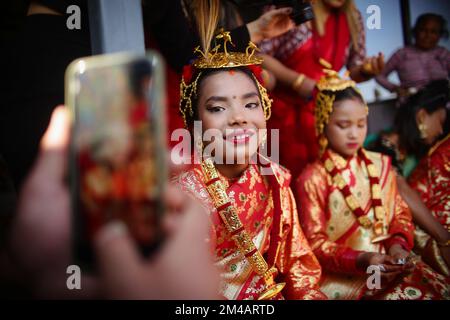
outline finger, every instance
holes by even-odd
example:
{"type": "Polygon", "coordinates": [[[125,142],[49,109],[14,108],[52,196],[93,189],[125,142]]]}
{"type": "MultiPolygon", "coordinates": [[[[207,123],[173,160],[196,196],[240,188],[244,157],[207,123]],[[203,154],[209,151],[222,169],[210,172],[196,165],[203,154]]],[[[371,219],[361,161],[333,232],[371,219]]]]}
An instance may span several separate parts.
{"type": "Polygon", "coordinates": [[[384,57],[383,53],[380,52],[375,58],[374,56],[375,60],[374,58],[376,65],[376,69],[375,69],[377,72],[378,73],[382,71],[384,67],[384,57]]]}
{"type": "Polygon", "coordinates": [[[382,69],[382,64],[381,66],[380,61],[378,57],[374,57],[373,64],[374,65],[373,69],[375,74],[379,74],[380,73],[382,69]]]}
{"type": "Polygon", "coordinates": [[[97,265],[104,289],[108,296],[120,296],[120,292],[128,292],[130,287],[134,284],[133,278],[140,273],[141,264],[140,263],[140,257],[135,245],[124,223],[119,221],[115,221],[109,223],[100,230],[95,237],[94,242],[94,247],[97,265]]]}
{"type": "Polygon", "coordinates": [[[36,172],[45,176],[49,179],[63,180],[66,171],[67,163],[67,152],[70,130],[69,110],[63,106],[59,106],[53,111],[49,125],[41,140],[39,154],[35,164],[33,172],[36,172]]]}
{"type": "Polygon", "coordinates": [[[385,264],[386,263],[392,265],[396,265],[397,263],[397,259],[393,257],[388,255],[384,255],[383,259],[385,264]]]}
{"type": "Polygon", "coordinates": [[[161,251],[161,255],[156,268],[161,269],[162,271],[172,275],[171,281],[166,282],[165,289],[170,295],[170,299],[216,299],[219,283],[218,272],[213,263],[210,245],[206,240],[209,236],[210,227],[208,216],[204,210],[198,206],[196,202],[190,201],[185,212],[182,216],[178,230],[171,238],[167,240],[165,247],[161,251]],[[182,270],[177,266],[183,265],[182,270]]]}
{"type": "Polygon", "coordinates": [[[272,11],[272,14],[277,15],[290,15],[292,12],[292,8],[288,7],[286,7],[282,8],[276,9],[272,11]]]}
{"type": "Polygon", "coordinates": [[[395,265],[383,264],[385,272],[389,273],[390,272],[402,272],[404,270],[404,266],[402,265],[395,265]]]}
{"type": "Polygon", "coordinates": [[[177,230],[180,223],[180,217],[186,204],[189,200],[182,190],[172,184],[166,188],[166,190],[164,194],[165,202],[167,210],[163,220],[164,231],[168,234],[173,234],[177,230]]]}

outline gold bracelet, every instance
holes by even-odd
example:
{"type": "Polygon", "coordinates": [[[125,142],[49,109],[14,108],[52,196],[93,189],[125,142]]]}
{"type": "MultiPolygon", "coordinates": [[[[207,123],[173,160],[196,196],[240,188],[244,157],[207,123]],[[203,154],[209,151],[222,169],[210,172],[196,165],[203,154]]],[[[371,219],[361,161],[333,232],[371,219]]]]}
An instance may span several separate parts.
{"type": "Polygon", "coordinates": [[[293,83],[292,85],[293,91],[294,89],[297,93],[298,91],[302,85],[304,81],[306,76],[303,74],[299,74],[299,75],[293,83]]]}

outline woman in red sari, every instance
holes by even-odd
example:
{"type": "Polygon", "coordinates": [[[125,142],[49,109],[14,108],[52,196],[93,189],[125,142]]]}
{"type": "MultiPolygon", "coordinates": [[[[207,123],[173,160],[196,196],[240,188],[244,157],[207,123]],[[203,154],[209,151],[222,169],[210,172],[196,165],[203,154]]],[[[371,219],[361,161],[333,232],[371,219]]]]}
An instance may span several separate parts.
{"type": "Polygon", "coordinates": [[[421,255],[424,260],[437,271],[443,275],[450,276],[450,248],[448,242],[450,238],[449,222],[450,218],[448,207],[450,202],[449,185],[448,181],[449,175],[447,165],[449,159],[446,139],[439,141],[439,138],[449,132],[449,119],[446,107],[449,100],[449,82],[445,79],[430,82],[415,95],[410,97],[397,111],[394,130],[388,134],[384,135],[373,149],[391,156],[393,163],[397,169],[397,181],[401,195],[410,208],[416,225],[415,236],[415,252],[421,255]],[[409,175],[409,183],[401,174],[401,169],[406,155],[413,156],[420,161],[412,175],[409,175]]]}
{"type": "MultiPolygon", "coordinates": [[[[445,138],[440,141],[429,151],[427,156],[423,158],[416,169],[410,177],[409,182],[413,189],[419,192],[422,199],[433,215],[444,227],[450,233],[450,133],[445,138]]],[[[444,259],[449,257],[450,244],[450,240],[439,243],[432,238],[422,230],[417,230],[416,235],[416,240],[420,248],[421,246],[423,256],[436,270],[440,270],[442,274],[450,275],[449,271],[450,261],[444,259]]]]}
{"type": "Polygon", "coordinates": [[[299,26],[283,35],[273,39],[264,41],[260,45],[264,58],[263,66],[274,74],[279,84],[273,93],[274,103],[273,115],[269,123],[270,128],[280,129],[280,162],[290,170],[294,176],[298,175],[307,163],[313,161],[317,158],[319,148],[314,129],[314,103],[312,99],[312,95],[315,84],[323,74],[323,60],[328,62],[327,67],[337,71],[346,66],[352,79],[359,82],[368,80],[381,71],[383,64],[383,56],[366,58],[364,25],[360,13],[356,8],[352,0],[317,0],[312,3],[315,15],[314,24],[308,22],[299,26]]]}
{"type": "Polygon", "coordinates": [[[450,299],[449,290],[450,280],[435,272],[411,252],[414,242],[414,227],[409,209],[398,192],[395,173],[391,166],[389,157],[361,149],[367,132],[367,115],[368,109],[363,99],[356,89],[353,81],[340,79],[334,71],[329,70],[327,75],[318,84],[319,93],[316,102],[316,128],[321,144],[321,158],[308,166],[297,180],[298,199],[300,208],[300,220],[306,236],[324,271],[320,289],[331,299],[450,299]],[[381,284],[375,284],[366,276],[378,269],[381,284]]]}
{"type": "Polygon", "coordinates": [[[181,86],[181,97],[180,110],[191,133],[195,130],[194,121],[199,120],[203,129],[199,137],[194,136],[195,144],[200,154],[200,161],[174,180],[180,187],[207,208],[212,225],[211,236],[216,264],[221,268],[222,282],[220,294],[227,299],[325,299],[324,295],[318,290],[321,269],[300,228],[294,199],[290,187],[290,173],[265,158],[252,162],[264,137],[266,121],[270,115],[271,102],[261,84],[261,59],[254,55],[255,48],[251,43],[246,53],[227,52],[229,33],[223,32],[216,37],[224,40],[223,52],[205,50],[204,56],[185,69],[181,86]],[[216,132],[213,141],[206,139],[206,132],[216,132]]]}

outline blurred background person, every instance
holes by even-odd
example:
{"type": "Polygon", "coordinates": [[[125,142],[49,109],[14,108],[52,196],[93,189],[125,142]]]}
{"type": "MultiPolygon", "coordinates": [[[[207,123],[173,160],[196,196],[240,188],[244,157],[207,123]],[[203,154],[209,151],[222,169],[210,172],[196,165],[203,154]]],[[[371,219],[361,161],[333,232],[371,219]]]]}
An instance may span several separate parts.
{"type": "Polygon", "coordinates": [[[413,35],[415,40],[414,44],[397,50],[389,59],[386,64],[381,73],[376,77],[376,81],[383,87],[391,92],[395,92],[400,99],[404,102],[407,96],[413,94],[422,88],[431,81],[441,79],[448,79],[450,72],[450,51],[443,47],[438,45],[441,39],[447,39],[449,34],[446,20],[442,15],[431,13],[425,13],[418,17],[412,30],[413,35]],[[392,72],[396,72],[399,76],[400,84],[395,84],[389,81],[388,77],[392,72]]]}
{"type": "Polygon", "coordinates": [[[450,238],[449,227],[450,200],[449,189],[449,171],[446,167],[448,160],[448,145],[447,141],[450,130],[448,123],[448,113],[446,106],[449,100],[449,80],[443,79],[431,82],[416,94],[410,97],[405,104],[399,108],[393,130],[382,133],[377,141],[369,149],[389,155],[396,171],[398,188],[401,195],[410,208],[416,225],[414,250],[421,255],[426,262],[437,271],[445,275],[449,276],[450,254],[449,247],[447,243],[450,238]]]}
{"type": "Polygon", "coordinates": [[[414,242],[414,226],[410,211],[398,190],[396,175],[390,163],[389,157],[382,154],[368,151],[362,147],[367,131],[368,108],[353,81],[339,78],[335,72],[330,72],[319,83],[319,93],[316,98],[317,116],[316,127],[325,149],[321,149],[321,158],[307,167],[297,180],[298,186],[297,200],[301,209],[299,213],[302,226],[309,241],[324,270],[324,275],[321,281],[321,290],[331,299],[427,300],[432,299],[450,299],[449,291],[450,279],[436,272],[412,253],[414,242]],[[380,287],[370,288],[367,277],[370,272],[369,266],[379,266],[381,281],[380,287]]]}
{"type": "Polygon", "coordinates": [[[319,146],[314,127],[314,103],[312,99],[315,84],[323,74],[324,65],[323,61],[327,61],[326,66],[339,72],[345,65],[353,80],[359,82],[369,80],[381,71],[384,62],[381,54],[374,57],[366,57],[365,31],[361,15],[352,0],[318,0],[312,2],[315,17],[314,21],[300,25],[283,35],[261,43],[261,52],[265,54],[263,67],[272,72],[277,80],[277,89],[273,92],[274,104],[274,113],[268,127],[280,130],[280,162],[290,170],[294,176],[298,175],[308,162],[314,161],[318,156],[319,146]]]}

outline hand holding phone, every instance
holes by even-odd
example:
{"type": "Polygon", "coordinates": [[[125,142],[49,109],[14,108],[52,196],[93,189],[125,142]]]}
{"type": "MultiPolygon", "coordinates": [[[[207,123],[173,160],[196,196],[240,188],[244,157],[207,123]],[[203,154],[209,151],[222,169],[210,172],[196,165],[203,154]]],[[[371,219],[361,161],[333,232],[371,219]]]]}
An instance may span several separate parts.
{"type": "Polygon", "coordinates": [[[144,254],[150,253],[158,244],[162,236],[160,221],[163,210],[162,193],[167,182],[166,138],[163,67],[161,58],[156,53],[149,53],[145,56],[138,56],[127,54],[114,54],[85,58],[74,61],[69,67],[66,73],[66,103],[72,111],[73,117],[70,157],[72,207],[75,226],[74,233],[76,258],[83,264],[93,265],[92,242],[97,231],[104,225],[113,220],[119,220],[124,223],[144,254]]]}

